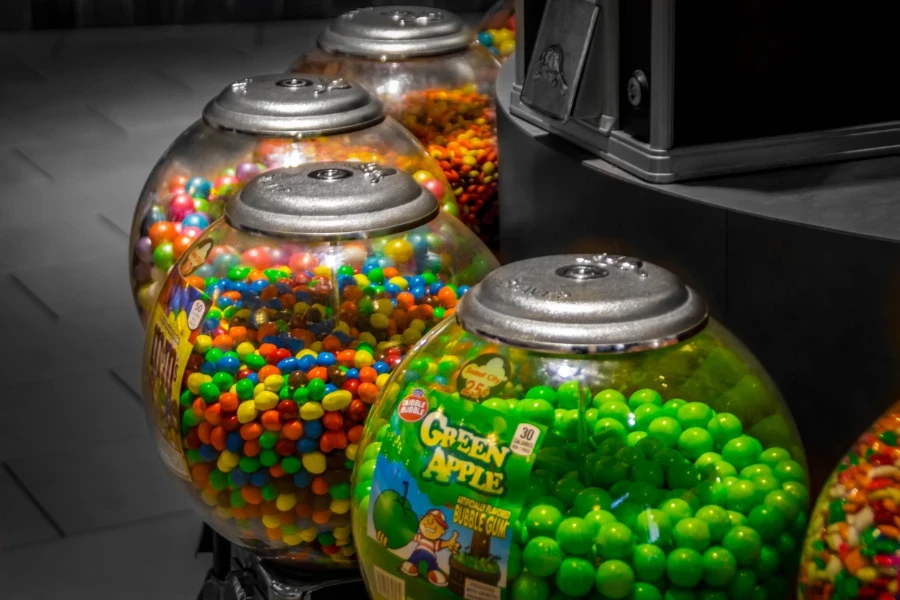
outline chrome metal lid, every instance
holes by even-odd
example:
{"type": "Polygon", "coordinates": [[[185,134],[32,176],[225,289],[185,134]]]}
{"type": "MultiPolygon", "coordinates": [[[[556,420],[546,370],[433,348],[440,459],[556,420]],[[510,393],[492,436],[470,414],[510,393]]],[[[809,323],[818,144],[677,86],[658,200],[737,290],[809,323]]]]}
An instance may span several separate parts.
{"type": "Polygon", "coordinates": [[[673,274],[658,266],[628,257],[603,254],[599,255],[563,255],[529,259],[500,267],[464,295],[456,311],[456,319],[466,331],[512,346],[549,352],[585,354],[635,352],[671,345],[695,334],[708,322],[708,312],[706,302],[673,274]]]}
{"type": "Polygon", "coordinates": [[[428,222],[439,214],[439,204],[435,197],[405,172],[375,163],[345,162],[318,162],[296,167],[272,170],[257,176],[226,204],[225,221],[238,230],[285,239],[312,240],[333,240],[366,238],[408,230],[428,222]]]}
{"type": "Polygon", "coordinates": [[[474,40],[474,35],[459,16],[445,10],[416,6],[399,5],[362,8],[347,12],[334,19],[318,38],[319,46],[328,51],[372,58],[402,58],[440,55],[465,50],[474,40]]]}
{"type": "Polygon", "coordinates": [[[345,79],[306,74],[277,74],[252,77],[232,83],[207,104],[203,112],[204,120],[215,127],[261,135],[333,134],[364,128],[385,119],[383,105],[379,99],[362,85],[345,79]]]}

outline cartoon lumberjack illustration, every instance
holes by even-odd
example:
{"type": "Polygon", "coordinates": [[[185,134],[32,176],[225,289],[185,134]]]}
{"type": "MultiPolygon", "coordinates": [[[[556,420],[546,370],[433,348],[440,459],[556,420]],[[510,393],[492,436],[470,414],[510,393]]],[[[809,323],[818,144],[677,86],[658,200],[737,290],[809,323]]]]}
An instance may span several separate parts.
{"type": "MultiPolygon", "coordinates": [[[[400,569],[405,575],[416,576],[420,574],[419,564],[424,561],[427,565],[427,572],[423,574],[431,584],[440,587],[445,587],[448,583],[446,574],[440,570],[437,561],[437,553],[445,549],[454,554],[459,552],[458,532],[454,531],[448,540],[440,539],[448,531],[448,526],[442,511],[438,509],[431,509],[423,516],[418,525],[418,530],[413,539],[417,545],[408,559],[401,564],[400,569]]],[[[383,531],[379,531],[376,536],[379,542],[387,546],[387,538],[383,531]]]]}

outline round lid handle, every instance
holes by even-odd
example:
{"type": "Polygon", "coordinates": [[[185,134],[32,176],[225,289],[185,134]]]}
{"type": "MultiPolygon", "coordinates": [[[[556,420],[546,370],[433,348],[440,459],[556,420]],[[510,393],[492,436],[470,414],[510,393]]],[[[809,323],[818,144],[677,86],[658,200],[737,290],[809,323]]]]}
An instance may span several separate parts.
{"type": "Polygon", "coordinates": [[[363,8],[350,11],[335,18],[321,34],[318,39],[319,46],[327,51],[371,58],[402,58],[440,55],[465,50],[474,40],[473,34],[460,17],[449,11],[419,6],[399,5],[363,8]]]}
{"type": "Polygon", "coordinates": [[[565,255],[535,258],[506,265],[492,272],[462,298],[456,312],[457,321],[469,332],[509,345],[546,352],[583,354],[636,352],[671,345],[692,336],[708,322],[708,306],[695,292],[672,273],[656,265],[625,256],[599,254],[595,255],[565,255]]]}
{"type": "Polygon", "coordinates": [[[260,135],[336,134],[364,128],[379,123],[385,118],[383,105],[375,95],[360,84],[344,79],[311,74],[275,74],[256,76],[235,82],[225,88],[205,106],[203,113],[204,120],[215,127],[260,135]]]}
{"type": "Polygon", "coordinates": [[[230,199],[225,209],[225,219],[233,227],[242,231],[285,239],[319,241],[366,238],[409,230],[434,219],[439,214],[439,204],[435,197],[404,171],[376,163],[348,162],[309,163],[296,167],[275,169],[257,176],[246,184],[242,190],[230,199]]]}

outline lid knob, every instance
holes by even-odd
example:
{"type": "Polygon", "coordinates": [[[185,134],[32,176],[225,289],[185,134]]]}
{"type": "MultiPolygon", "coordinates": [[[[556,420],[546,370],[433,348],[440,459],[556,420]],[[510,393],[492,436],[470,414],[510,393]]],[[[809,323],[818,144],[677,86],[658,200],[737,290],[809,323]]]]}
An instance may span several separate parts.
{"type": "Polygon", "coordinates": [[[282,74],[257,76],[232,83],[207,104],[203,112],[203,119],[214,127],[260,135],[336,134],[364,128],[379,123],[385,118],[383,105],[377,97],[360,84],[343,79],[311,74],[301,74],[289,77],[282,74]]]}
{"type": "Polygon", "coordinates": [[[371,58],[404,58],[440,55],[465,50],[474,40],[473,34],[460,17],[448,11],[424,7],[404,5],[362,8],[350,11],[334,19],[322,33],[318,40],[319,46],[328,51],[371,58]]]}
{"type": "Polygon", "coordinates": [[[439,212],[439,203],[430,192],[418,184],[408,173],[377,163],[343,162],[306,163],[298,167],[275,169],[259,175],[247,183],[226,205],[225,220],[235,228],[249,233],[264,234],[283,239],[318,241],[365,238],[410,230],[435,218],[439,212]]]}
{"type": "Polygon", "coordinates": [[[595,255],[566,255],[535,258],[506,265],[491,273],[460,300],[456,315],[457,321],[468,331],[499,342],[523,348],[556,353],[617,353],[641,351],[671,345],[692,336],[704,326],[708,319],[708,309],[703,299],[670,272],[656,265],[626,256],[599,254],[595,255]]]}

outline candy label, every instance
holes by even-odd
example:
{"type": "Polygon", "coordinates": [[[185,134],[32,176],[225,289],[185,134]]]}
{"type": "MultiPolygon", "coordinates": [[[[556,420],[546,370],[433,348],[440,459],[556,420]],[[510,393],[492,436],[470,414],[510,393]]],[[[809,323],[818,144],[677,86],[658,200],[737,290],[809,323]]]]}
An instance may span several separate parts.
{"type": "Polygon", "coordinates": [[[200,299],[194,300],[188,319],[188,326],[190,330],[195,330],[201,323],[206,313],[207,305],[200,299]]]}
{"type": "Polygon", "coordinates": [[[424,418],[427,413],[428,405],[427,399],[424,397],[425,391],[420,388],[415,388],[412,393],[401,401],[398,406],[397,412],[401,419],[407,422],[416,422],[424,418]]]}
{"type": "Polygon", "coordinates": [[[483,354],[469,361],[462,369],[459,376],[460,380],[458,386],[462,396],[478,401],[484,400],[497,394],[505,385],[508,380],[508,362],[506,358],[498,354],[483,354]]]}
{"type": "Polygon", "coordinates": [[[395,600],[436,594],[444,598],[462,597],[472,600],[499,600],[507,597],[507,569],[514,524],[524,503],[535,451],[539,448],[546,430],[542,426],[528,425],[498,411],[431,390],[427,398],[422,390],[415,387],[401,403],[423,401],[427,414],[415,420],[395,419],[375,464],[367,521],[367,533],[377,544],[373,549],[376,578],[375,596],[395,600]],[[515,440],[516,435],[529,438],[530,452],[524,452],[522,443],[515,440]],[[390,437],[401,443],[390,443],[390,437]]]}
{"type": "Polygon", "coordinates": [[[185,277],[189,276],[201,266],[205,263],[206,259],[214,244],[213,240],[207,239],[195,248],[191,252],[182,264],[180,268],[181,275],[185,277]]]}

